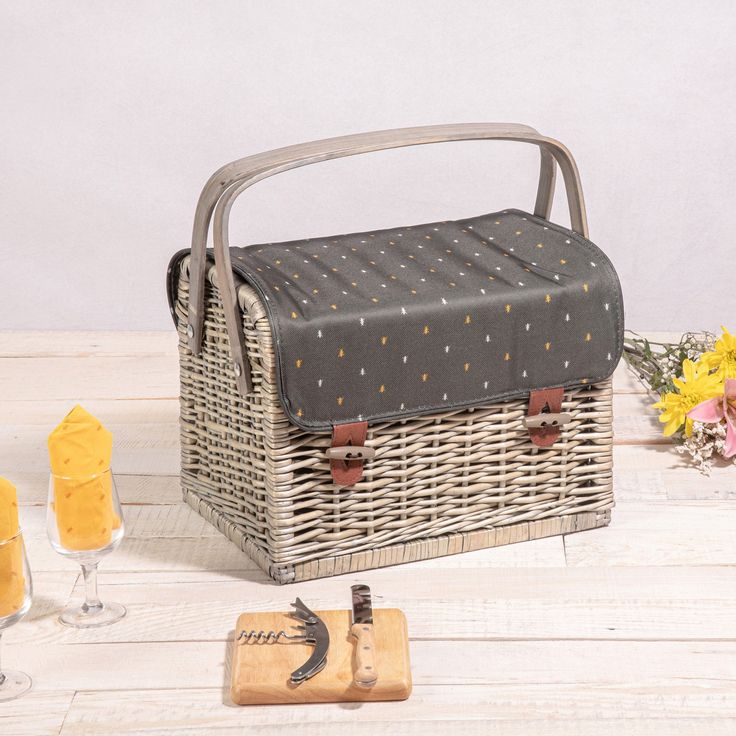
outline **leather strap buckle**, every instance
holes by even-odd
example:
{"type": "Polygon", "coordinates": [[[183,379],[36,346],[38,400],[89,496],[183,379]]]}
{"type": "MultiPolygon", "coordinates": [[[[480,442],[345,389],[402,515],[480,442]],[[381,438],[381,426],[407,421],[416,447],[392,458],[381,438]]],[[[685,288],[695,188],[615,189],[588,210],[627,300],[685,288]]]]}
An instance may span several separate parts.
{"type": "Polygon", "coordinates": [[[564,390],[560,387],[535,391],[530,393],[528,414],[524,421],[529,433],[531,441],[539,447],[548,447],[558,440],[561,434],[561,426],[572,420],[572,416],[561,411],[564,390]]]}
{"type": "Polygon", "coordinates": [[[354,485],[362,478],[364,461],[375,456],[375,450],[365,446],[367,434],[367,422],[359,422],[334,425],[333,429],[331,446],[326,452],[330,465],[332,477],[336,485],[345,487],[354,485]]]}

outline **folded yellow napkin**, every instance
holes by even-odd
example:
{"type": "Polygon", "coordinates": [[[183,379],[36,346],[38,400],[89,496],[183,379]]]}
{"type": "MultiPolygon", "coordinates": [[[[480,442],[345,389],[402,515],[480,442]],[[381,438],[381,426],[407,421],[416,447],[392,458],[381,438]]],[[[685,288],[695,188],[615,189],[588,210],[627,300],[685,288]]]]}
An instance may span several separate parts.
{"type": "Polygon", "coordinates": [[[100,549],[110,543],[113,529],[120,528],[120,518],[114,513],[110,466],[112,451],[112,435],[97,419],[77,404],[49,436],[48,445],[54,492],[53,501],[60,541],[64,548],[75,551],[100,549]]]}
{"type": "Polygon", "coordinates": [[[14,614],[22,607],[24,596],[24,582],[22,558],[22,547],[20,537],[7,542],[19,532],[17,493],[14,485],[5,478],[0,477],[0,618],[14,614]]]}
{"type": "Polygon", "coordinates": [[[0,477],[0,541],[8,539],[16,535],[19,530],[19,524],[17,494],[15,486],[7,479],[0,477]]]}

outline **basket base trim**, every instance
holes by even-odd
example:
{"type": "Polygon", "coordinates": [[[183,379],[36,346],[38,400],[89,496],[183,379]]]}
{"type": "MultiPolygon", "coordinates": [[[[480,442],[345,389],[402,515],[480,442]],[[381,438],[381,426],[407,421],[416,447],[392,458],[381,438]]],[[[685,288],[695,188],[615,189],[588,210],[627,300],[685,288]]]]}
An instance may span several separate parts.
{"type": "Polygon", "coordinates": [[[264,552],[220,512],[213,508],[193,491],[183,488],[184,500],[195,510],[239,547],[265,572],[278,583],[283,584],[303,581],[429,559],[564,534],[588,530],[608,525],[611,519],[611,509],[578,513],[534,521],[524,522],[483,530],[450,534],[375,548],[367,551],[325,557],[300,564],[275,566],[264,552]]]}

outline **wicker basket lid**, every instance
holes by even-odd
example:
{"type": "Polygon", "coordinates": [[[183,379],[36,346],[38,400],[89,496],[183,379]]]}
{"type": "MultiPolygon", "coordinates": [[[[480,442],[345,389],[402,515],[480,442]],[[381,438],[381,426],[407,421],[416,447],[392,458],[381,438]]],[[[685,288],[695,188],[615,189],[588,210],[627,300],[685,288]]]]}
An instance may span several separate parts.
{"type": "Polygon", "coordinates": [[[490,403],[525,395],[532,390],[556,386],[568,387],[601,380],[612,374],[622,351],[623,309],[619,280],[609,260],[595,244],[570,230],[524,212],[512,209],[475,218],[306,240],[231,248],[232,269],[261,293],[271,324],[276,349],[280,394],[285,412],[298,427],[325,432],[338,423],[385,420],[490,403]]]}

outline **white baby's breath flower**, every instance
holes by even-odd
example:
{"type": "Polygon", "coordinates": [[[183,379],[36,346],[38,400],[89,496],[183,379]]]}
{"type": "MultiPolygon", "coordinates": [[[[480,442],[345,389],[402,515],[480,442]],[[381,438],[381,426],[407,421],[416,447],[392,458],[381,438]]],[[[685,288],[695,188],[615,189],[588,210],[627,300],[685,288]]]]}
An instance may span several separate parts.
{"type": "Polygon", "coordinates": [[[726,433],[725,423],[713,424],[705,424],[693,421],[692,436],[683,438],[682,444],[675,448],[681,454],[689,454],[695,464],[702,473],[709,475],[715,460],[722,459],[725,451],[726,433]]]}
{"type": "MultiPolygon", "coordinates": [[[[652,394],[660,396],[677,391],[673,381],[683,376],[683,362],[686,358],[696,363],[704,353],[713,351],[716,338],[714,334],[706,332],[690,332],[683,334],[679,342],[673,343],[650,341],[628,330],[625,342],[624,357],[629,367],[652,394]]],[[[687,437],[682,430],[675,433],[672,438],[679,453],[688,455],[701,472],[708,474],[715,460],[722,461],[725,448],[725,426],[694,423],[691,436],[687,437]]]]}

